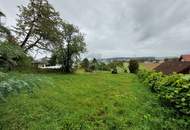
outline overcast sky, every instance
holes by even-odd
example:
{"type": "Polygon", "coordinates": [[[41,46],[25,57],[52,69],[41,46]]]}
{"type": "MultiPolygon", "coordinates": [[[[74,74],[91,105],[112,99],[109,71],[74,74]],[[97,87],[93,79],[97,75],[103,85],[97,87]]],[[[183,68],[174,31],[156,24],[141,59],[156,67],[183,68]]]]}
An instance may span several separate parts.
{"type": "MultiPolygon", "coordinates": [[[[86,40],[88,51],[88,56],[105,57],[120,57],[133,56],[177,56],[183,54],[190,53],[190,0],[48,0],[60,14],[64,19],[78,26],[82,32],[86,34],[86,40]]],[[[7,15],[6,24],[10,26],[15,25],[16,13],[18,12],[17,5],[26,4],[29,0],[0,0],[0,10],[4,12],[7,15]]]]}

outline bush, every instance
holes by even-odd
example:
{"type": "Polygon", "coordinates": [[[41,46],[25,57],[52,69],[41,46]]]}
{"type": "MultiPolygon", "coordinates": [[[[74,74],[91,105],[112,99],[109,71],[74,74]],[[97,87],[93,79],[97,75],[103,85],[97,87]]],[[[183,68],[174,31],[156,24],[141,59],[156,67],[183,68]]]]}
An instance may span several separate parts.
{"type": "Polygon", "coordinates": [[[128,70],[126,69],[124,69],[124,73],[128,73],[128,70]]]}
{"type": "Polygon", "coordinates": [[[137,61],[135,60],[130,60],[129,62],[129,66],[128,66],[130,73],[137,73],[139,69],[139,65],[137,61]]]}
{"type": "Polygon", "coordinates": [[[110,66],[104,63],[105,62],[100,62],[97,67],[97,70],[104,71],[110,71],[111,70],[110,66]]]}
{"type": "Polygon", "coordinates": [[[118,72],[116,67],[112,69],[112,74],[117,74],[118,72]]]}
{"type": "Polygon", "coordinates": [[[180,74],[175,74],[167,76],[162,74],[163,73],[151,72],[143,71],[139,71],[138,76],[138,77],[144,81],[144,83],[150,87],[152,91],[158,93],[161,103],[166,106],[175,108],[176,111],[183,114],[190,115],[190,80],[186,78],[182,78],[185,76],[180,74]]]}
{"type": "Polygon", "coordinates": [[[149,74],[149,75],[144,81],[151,89],[151,91],[155,92],[159,92],[160,90],[160,89],[159,85],[158,85],[164,76],[162,73],[151,72],[153,73],[149,74]]]}
{"type": "Polygon", "coordinates": [[[141,70],[139,72],[138,70],[137,76],[138,76],[140,80],[145,81],[152,72],[151,71],[141,70]]]}
{"type": "Polygon", "coordinates": [[[190,115],[190,82],[188,80],[184,79],[183,79],[181,75],[173,74],[175,75],[168,76],[165,78],[161,80],[160,85],[161,86],[160,97],[162,104],[169,106],[171,106],[178,110],[181,113],[190,115]]]}

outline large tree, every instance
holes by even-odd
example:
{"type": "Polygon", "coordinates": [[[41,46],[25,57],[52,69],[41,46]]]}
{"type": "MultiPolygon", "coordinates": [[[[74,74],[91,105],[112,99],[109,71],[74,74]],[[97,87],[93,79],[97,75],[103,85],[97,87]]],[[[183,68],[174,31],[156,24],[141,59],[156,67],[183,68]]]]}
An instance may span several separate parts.
{"type": "Polygon", "coordinates": [[[58,45],[56,49],[59,61],[62,65],[62,68],[64,72],[68,73],[72,72],[73,67],[73,63],[79,59],[81,53],[85,52],[86,50],[86,44],[84,40],[84,36],[79,30],[77,27],[71,24],[66,22],[62,22],[62,42],[58,45]]]}
{"type": "Polygon", "coordinates": [[[27,52],[32,49],[37,48],[49,50],[53,47],[52,46],[60,40],[60,35],[59,26],[61,21],[62,21],[59,15],[52,6],[47,0],[30,0],[29,4],[26,6],[19,6],[19,10],[20,12],[18,15],[17,23],[15,29],[16,34],[20,47],[22,47],[23,48],[25,52],[27,52]]]}

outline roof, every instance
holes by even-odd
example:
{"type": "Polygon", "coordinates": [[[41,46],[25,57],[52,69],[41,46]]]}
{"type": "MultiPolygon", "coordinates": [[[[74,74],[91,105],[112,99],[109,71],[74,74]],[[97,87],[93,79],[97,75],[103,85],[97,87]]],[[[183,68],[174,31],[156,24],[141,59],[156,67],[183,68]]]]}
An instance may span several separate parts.
{"type": "Polygon", "coordinates": [[[180,60],[181,61],[190,61],[190,54],[186,55],[181,55],[180,60]]]}
{"type": "Polygon", "coordinates": [[[154,69],[155,70],[161,72],[163,72],[165,74],[170,74],[174,72],[179,73],[187,73],[184,71],[189,71],[190,69],[190,62],[185,62],[187,61],[182,62],[178,61],[167,61],[169,62],[165,62],[159,65],[159,66],[154,69]]]}
{"type": "Polygon", "coordinates": [[[42,58],[38,60],[33,61],[33,64],[48,64],[48,62],[49,58],[47,57],[43,57],[45,58],[42,58]]]}

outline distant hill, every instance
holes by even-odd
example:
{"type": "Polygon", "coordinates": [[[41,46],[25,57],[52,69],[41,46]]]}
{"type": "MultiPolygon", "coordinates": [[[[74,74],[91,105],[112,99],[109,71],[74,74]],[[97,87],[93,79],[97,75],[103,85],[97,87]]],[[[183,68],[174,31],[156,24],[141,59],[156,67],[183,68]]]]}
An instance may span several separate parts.
{"type": "Polygon", "coordinates": [[[143,62],[157,62],[167,60],[176,60],[179,58],[177,57],[114,57],[110,58],[106,58],[98,59],[100,61],[105,62],[120,61],[126,61],[126,62],[130,60],[131,59],[138,60],[136,61],[143,62]]]}

